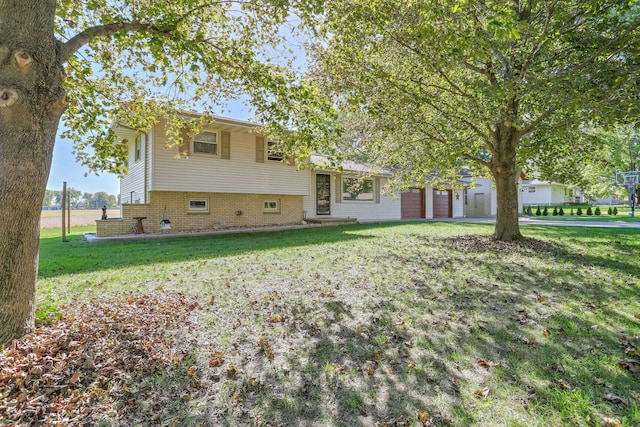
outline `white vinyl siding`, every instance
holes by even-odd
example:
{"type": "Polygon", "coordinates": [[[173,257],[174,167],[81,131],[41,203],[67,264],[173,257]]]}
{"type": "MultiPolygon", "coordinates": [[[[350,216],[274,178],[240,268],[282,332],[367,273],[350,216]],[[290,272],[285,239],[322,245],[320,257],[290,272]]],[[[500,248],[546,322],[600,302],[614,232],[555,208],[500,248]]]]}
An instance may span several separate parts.
{"type": "Polygon", "coordinates": [[[281,162],[270,161],[262,163],[256,163],[256,135],[248,130],[244,132],[230,132],[230,149],[231,155],[229,160],[203,155],[193,155],[183,159],[176,156],[176,149],[165,149],[164,122],[154,127],[153,160],[153,172],[150,190],[167,191],[212,192],[258,194],[309,195],[309,171],[296,171],[296,169],[281,162]]]}
{"type": "Polygon", "coordinates": [[[136,134],[132,131],[124,130],[118,133],[123,138],[128,140],[128,174],[120,180],[120,195],[122,203],[145,203],[146,198],[144,185],[145,179],[145,161],[143,161],[147,155],[146,147],[148,146],[145,142],[145,135],[140,135],[140,160],[136,161],[136,134]]]}
{"type": "MultiPolygon", "coordinates": [[[[401,217],[401,200],[397,193],[395,198],[390,195],[379,194],[379,203],[366,202],[368,203],[348,202],[336,203],[336,191],[340,192],[341,188],[341,179],[338,174],[327,172],[317,172],[320,173],[327,173],[331,175],[331,213],[328,217],[345,218],[355,218],[359,221],[394,220],[399,220],[401,217]]],[[[321,218],[326,216],[320,215],[316,215],[316,206],[315,187],[315,178],[310,181],[310,196],[304,197],[303,202],[303,208],[308,218],[321,218]]],[[[387,178],[381,177],[375,179],[379,188],[383,188],[387,182],[387,178]]],[[[315,176],[315,172],[308,171],[309,175],[315,176]]]]}

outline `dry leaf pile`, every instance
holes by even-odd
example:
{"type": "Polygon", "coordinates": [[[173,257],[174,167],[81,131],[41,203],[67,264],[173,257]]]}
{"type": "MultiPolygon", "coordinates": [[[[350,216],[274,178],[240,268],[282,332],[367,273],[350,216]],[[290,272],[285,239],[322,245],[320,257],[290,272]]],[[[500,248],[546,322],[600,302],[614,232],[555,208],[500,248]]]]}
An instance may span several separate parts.
{"type": "Polygon", "coordinates": [[[53,323],[40,325],[34,333],[15,341],[0,354],[0,422],[4,425],[74,425],[91,423],[106,414],[117,419],[132,410],[121,397],[137,373],[155,371],[173,363],[179,363],[184,355],[174,351],[168,337],[168,331],[188,321],[187,316],[198,305],[184,295],[156,293],[117,301],[103,301],[64,309],[64,315],[53,323]]]}

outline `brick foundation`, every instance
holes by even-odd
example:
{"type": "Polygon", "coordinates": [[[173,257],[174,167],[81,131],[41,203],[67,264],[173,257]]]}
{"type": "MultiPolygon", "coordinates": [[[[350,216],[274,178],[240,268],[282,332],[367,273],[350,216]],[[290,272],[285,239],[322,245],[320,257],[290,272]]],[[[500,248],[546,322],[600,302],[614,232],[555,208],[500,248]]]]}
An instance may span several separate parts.
{"type": "Polygon", "coordinates": [[[161,220],[168,219],[171,223],[171,231],[182,231],[216,229],[223,227],[260,226],[295,224],[300,223],[303,218],[303,196],[250,194],[224,193],[192,193],[151,191],[149,195],[150,204],[122,204],[122,219],[97,220],[97,237],[105,237],[133,233],[132,228],[135,223],[134,217],[147,217],[143,222],[145,233],[158,233],[166,230],[161,230],[161,220]],[[189,212],[189,203],[190,199],[207,200],[208,204],[208,212],[189,212]],[[279,212],[264,212],[264,202],[268,200],[277,200],[279,204],[279,212]]]}

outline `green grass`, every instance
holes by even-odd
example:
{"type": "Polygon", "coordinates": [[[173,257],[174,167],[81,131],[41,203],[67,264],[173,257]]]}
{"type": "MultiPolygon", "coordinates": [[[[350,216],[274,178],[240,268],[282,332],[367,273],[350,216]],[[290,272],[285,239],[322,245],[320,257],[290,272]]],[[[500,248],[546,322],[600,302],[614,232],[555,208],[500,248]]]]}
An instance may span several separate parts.
{"type": "MultiPolygon", "coordinates": [[[[189,331],[189,345],[199,367],[200,392],[174,407],[156,408],[158,418],[188,420],[187,425],[333,425],[421,425],[417,414],[426,414],[432,425],[495,426],[604,425],[606,417],[618,420],[624,426],[640,425],[640,375],[618,367],[618,361],[636,357],[632,351],[640,351],[640,266],[640,230],[572,227],[522,226],[523,233],[540,241],[520,248],[507,245],[489,246],[475,237],[491,234],[491,226],[475,224],[431,223],[391,223],[243,234],[86,243],[75,229],[65,244],[54,231],[42,237],[37,302],[39,311],[64,311],[64,305],[149,292],[184,292],[198,296],[201,308],[195,313],[197,328],[189,331]],[[225,367],[210,367],[208,363],[212,350],[225,353],[225,367]],[[223,373],[231,363],[239,372],[231,378],[223,373]]],[[[162,387],[178,389],[185,379],[173,371],[160,374],[162,387]]],[[[153,379],[142,380],[152,389],[153,379]]]]}

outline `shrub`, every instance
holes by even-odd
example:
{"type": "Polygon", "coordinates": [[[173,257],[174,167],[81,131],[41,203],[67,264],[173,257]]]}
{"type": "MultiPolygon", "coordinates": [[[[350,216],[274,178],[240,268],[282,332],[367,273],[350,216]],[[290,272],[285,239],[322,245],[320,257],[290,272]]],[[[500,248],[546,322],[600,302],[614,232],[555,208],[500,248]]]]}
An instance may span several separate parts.
{"type": "Polygon", "coordinates": [[[552,214],[553,216],[557,216],[558,214],[558,208],[556,207],[554,207],[552,214]]]}
{"type": "Polygon", "coordinates": [[[558,213],[560,216],[564,216],[564,211],[562,207],[561,206],[558,212],[558,213]]]}
{"type": "Polygon", "coordinates": [[[570,210],[570,215],[574,215],[574,211],[572,207],[570,210]]]}
{"type": "Polygon", "coordinates": [[[608,215],[612,215],[612,209],[610,206],[608,209],[608,215]]]}
{"type": "Polygon", "coordinates": [[[537,216],[540,216],[542,214],[539,206],[538,206],[535,212],[536,217],[537,216]]]}
{"type": "Polygon", "coordinates": [[[593,215],[593,211],[591,207],[592,206],[589,206],[586,211],[586,215],[592,216],[593,215]]]}
{"type": "Polygon", "coordinates": [[[582,208],[580,207],[578,207],[576,213],[576,215],[581,216],[583,212],[582,213],[582,208]]]}
{"type": "Polygon", "coordinates": [[[599,215],[597,216],[601,215],[601,211],[599,207],[596,207],[594,211],[594,215],[599,215]]]}
{"type": "Polygon", "coordinates": [[[543,217],[544,216],[548,216],[548,210],[546,206],[545,206],[542,212],[543,217]]]}
{"type": "Polygon", "coordinates": [[[618,214],[618,212],[617,207],[614,207],[612,213],[614,216],[618,214]]]}
{"type": "Polygon", "coordinates": [[[527,209],[527,214],[529,215],[533,215],[533,212],[531,206],[528,206],[527,209]]]}

